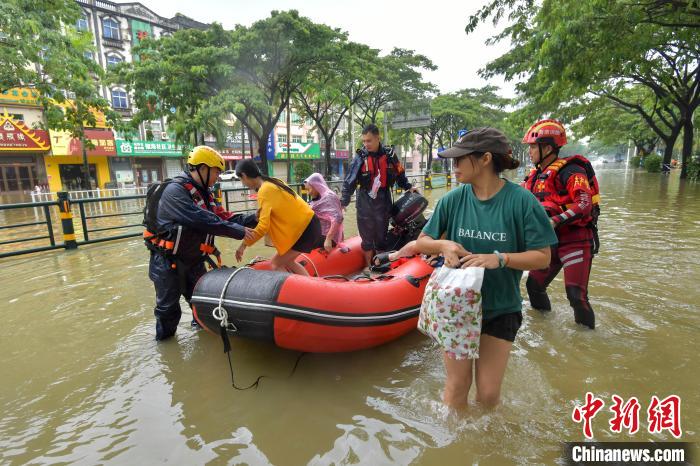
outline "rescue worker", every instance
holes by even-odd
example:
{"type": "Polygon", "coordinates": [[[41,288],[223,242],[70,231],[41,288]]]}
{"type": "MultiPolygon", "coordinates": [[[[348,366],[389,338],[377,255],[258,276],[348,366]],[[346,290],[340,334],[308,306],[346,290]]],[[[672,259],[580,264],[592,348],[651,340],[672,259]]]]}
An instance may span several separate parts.
{"type": "Polygon", "coordinates": [[[388,231],[392,201],[391,189],[395,183],[404,190],[415,190],[406,177],[404,169],[393,149],[382,145],[379,136],[379,128],[372,123],[363,128],[362,133],[363,148],[358,149],[345,177],[342,189],[341,204],[343,208],[347,207],[355,190],[357,189],[356,204],[358,229],[361,239],[361,247],[365,256],[365,263],[368,267],[376,251],[382,251],[385,247],[385,239],[388,231]]]}
{"type": "MultiPolygon", "coordinates": [[[[256,222],[254,214],[250,215],[234,214],[226,211],[217,203],[211,191],[224,167],[224,160],[216,150],[206,146],[197,146],[190,152],[187,162],[188,170],[170,180],[154,184],[149,187],[144,215],[144,240],[150,251],[149,277],[154,283],[156,294],[156,305],[154,311],[156,319],[156,340],[164,340],[174,335],[181,317],[180,296],[184,296],[189,304],[197,280],[205,273],[205,261],[213,267],[221,267],[220,253],[214,245],[214,236],[224,236],[236,239],[252,238],[252,227],[256,222]],[[218,264],[213,262],[210,255],[217,257],[218,264]]],[[[198,325],[193,318],[192,326],[198,325]]]]}
{"type": "Polygon", "coordinates": [[[529,145],[529,156],[535,167],[522,184],[537,197],[547,212],[558,237],[558,245],[552,247],[551,262],[548,268],[530,272],[526,284],[527,290],[532,307],[542,311],[551,311],[551,305],[546,289],[562,268],[563,269],[566,294],[574,313],[575,322],[595,329],[595,315],[588,298],[588,285],[593,256],[597,253],[598,243],[596,224],[599,211],[599,189],[592,166],[587,159],[579,155],[559,159],[559,151],[567,142],[565,128],[556,120],[546,119],[533,124],[524,136],[522,142],[529,145]]]}

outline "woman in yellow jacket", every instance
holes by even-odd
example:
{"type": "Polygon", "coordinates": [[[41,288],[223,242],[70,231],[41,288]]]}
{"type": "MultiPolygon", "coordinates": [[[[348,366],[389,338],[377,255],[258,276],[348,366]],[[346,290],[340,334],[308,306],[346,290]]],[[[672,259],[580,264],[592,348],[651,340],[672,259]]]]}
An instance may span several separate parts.
{"type": "Polygon", "coordinates": [[[258,211],[258,225],[253,231],[253,238],[242,242],[236,253],[236,260],[241,261],[246,247],[252,245],[268,233],[277,252],[271,260],[273,270],[287,271],[302,275],[309,275],[304,267],[294,261],[302,253],[309,253],[313,249],[320,246],[321,232],[320,222],[309,205],[281,180],[263,175],[254,160],[248,159],[238,162],[235,171],[236,175],[247,188],[257,191],[258,211]]]}

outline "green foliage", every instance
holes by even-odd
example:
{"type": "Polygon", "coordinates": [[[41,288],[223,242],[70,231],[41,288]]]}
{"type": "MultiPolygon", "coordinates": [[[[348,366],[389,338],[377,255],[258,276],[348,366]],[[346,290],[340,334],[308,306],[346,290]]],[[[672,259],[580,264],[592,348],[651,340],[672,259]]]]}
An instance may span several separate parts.
{"type": "Polygon", "coordinates": [[[140,59],[131,63],[123,63],[114,69],[111,75],[112,82],[124,84],[133,94],[137,109],[131,123],[135,129],[142,122],[165,117],[170,131],[174,133],[176,141],[185,144],[201,144],[205,133],[214,134],[218,141],[223,141],[224,120],[227,114],[226,108],[215,99],[228,84],[232,73],[236,52],[230,32],[224,31],[220,25],[215,24],[205,31],[194,29],[179,30],[175,34],[157,39],[147,38],[133,49],[140,59]]]}
{"type": "Polygon", "coordinates": [[[291,102],[292,97],[307,79],[311,70],[317,67],[329,66],[338,41],[343,40],[344,34],[323,24],[317,24],[293,10],[284,12],[273,11],[270,17],[256,22],[249,27],[237,26],[231,35],[237,52],[233,73],[227,87],[218,98],[247,128],[258,141],[259,152],[263,165],[267,169],[265,148],[268,135],[274,128],[282,112],[291,102]]]}
{"type": "Polygon", "coordinates": [[[421,70],[434,70],[438,68],[425,56],[406,49],[394,48],[389,54],[378,59],[370,69],[366,70],[365,79],[369,86],[357,103],[357,122],[360,127],[370,123],[379,123],[378,118],[379,112],[390,103],[396,107],[411,105],[417,100],[423,99],[436,92],[436,88],[433,84],[423,81],[421,70]]]}
{"type": "MultiPolygon", "coordinates": [[[[427,166],[432,167],[432,153],[435,146],[451,147],[457,140],[459,130],[485,126],[501,126],[507,114],[504,108],[510,101],[497,95],[498,88],[493,86],[486,86],[478,89],[466,89],[453,93],[440,95],[421,105],[429,106],[430,118],[430,126],[416,130],[428,146],[428,157],[427,166]]],[[[421,108],[415,108],[413,112],[420,112],[421,108]]]]}
{"type": "Polygon", "coordinates": [[[689,164],[688,169],[688,179],[696,181],[700,181],[700,156],[696,155],[689,164]]]}
{"type": "MultiPolygon", "coordinates": [[[[491,0],[471,18],[466,31],[473,31],[479,22],[493,17],[494,22],[507,17],[511,24],[491,39],[491,43],[508,37],[513,45],[510,51],[487,65],[481,74],[485,77],[503,75],[508,80],[517,78],[520,82],[516,87],[526,103],[536,109],[539,114],[560,117],[562,104],[587,105],[592,96],[601,96],[621,107],[636,113],[653,132],[663,140],[666,147],[665,162],[669,163],[674,144],[685,122],[690,120],[700,101],[696,92],[700,77],[700,26],[697,6],[688,4],[688,8],[679,7],[687,2],[650,1],[616,2],[593,0],[587,2],[550,0],[535,3],[531,0],[491,0]],[[633,95],[625,95],[632,86],[643,87],[653,100],[643,102],[633,95]]],[[[686,124],[685,131],[690,131],[689,137],[684,139],[683,160],[688,160],[692,145],[692,131],[686,124]]]]}
{"type": "Polygon", "coordinates": [[[432,164],[432,173],[442,173],[443,171],[443,163],[439,161],[434,161],[432,164]]]}
{"type": "Polygon", "coordinates": [[[378,57],[377,51],[364,45],[346,41],[345,35],[338,37],[339,40],[329,45],[329,53],[332,58],[330,65],[312,67],[308,77],[294,95],[295,100],[302,109],[302,113],[313,121],[325,143],[326,175],[330,177],[332,168],[330,158],[332,142],[339,126],[344,119],[351,106],[357,103],[371,87],[371,83],[368,79],[368,72],[377,65],[378,57]]]}
{"type": "Polygon", "coordinates": [[[633,168],[640,168],[642,165],[643,156],[637,155],[630,158],[629,166],[633,168]]]}
{"type": "Polygon", "coordinates": [[[0,93],[15,87],[28,87],[38,90],[48,128],[68,131],[72,136],[80,138],[84,136],[84,126],[95,126],[95,116],[92,110],[102,111],[113,126],[119,126],[120,116],[111,110],[108,102],[100,96],[97,84],[103,77],[103,71],[94,60],[85,56],[86,52],[93,52],[91,33],[77,32],[74,26],[82,11],[78,4],[71,0],[5,0],[0,12],[0,93]],[[73,103],[67,103],[67,95],[73,103]]]}
{"type": "Polygon", "coordinates": [[[306,179],[313,173],[313,169],[312,165],[308,162],[304,161],[294,162],[293,170],[295,182],[299,183],[306,179]]]}
{"type": "Polygon", "coordinates": [[[651,154],[644,158],[644,167],[648,172],[653,173],[657,173],[661,171],[663,159],[659,156],[655,154],[651,154]]]}

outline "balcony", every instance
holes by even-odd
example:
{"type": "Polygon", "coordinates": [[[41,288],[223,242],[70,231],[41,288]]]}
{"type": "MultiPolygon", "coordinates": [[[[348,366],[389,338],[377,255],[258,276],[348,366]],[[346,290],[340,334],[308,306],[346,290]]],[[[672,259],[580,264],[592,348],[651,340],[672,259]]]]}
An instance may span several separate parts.
{"type": "Polygon", "coordinates": [[[103,46],[105,47],[109,47],[118,49],[123,50],[125,49],[124,43],[126,39],[122,38],[118,39],[105,37],[106,36],[102,36],[103,46]]]}

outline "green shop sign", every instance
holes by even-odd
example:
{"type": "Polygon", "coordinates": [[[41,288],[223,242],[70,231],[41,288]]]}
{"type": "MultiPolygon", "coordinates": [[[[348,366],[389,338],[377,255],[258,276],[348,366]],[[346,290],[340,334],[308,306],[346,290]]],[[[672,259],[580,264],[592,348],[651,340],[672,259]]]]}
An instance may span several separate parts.
{"type": "MultiPolygon", "coordinates": [[[[290,159],[297,160],[316,159],[320,158],[321,153],[320,150],[320,145],[317,143],[299,143],[293,142],[289,144],[290,159]]],[[[278,151],[275,156],[275,160],[284,160],[287,156],[287,143],[277,143],[278,151]]]]}
{"type": "Polygon", "coordinates": [[[183,146],[170,142],[143,141],[139,140],[134,140],[130,141],[117,139],[116,142],[117,156],[129,157],[148,156],[175,157],[183,157],[183,146]]]}

